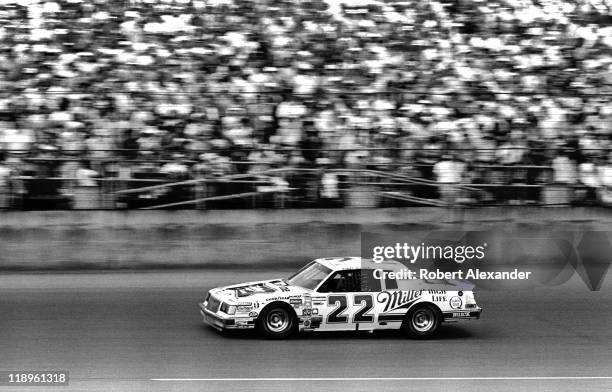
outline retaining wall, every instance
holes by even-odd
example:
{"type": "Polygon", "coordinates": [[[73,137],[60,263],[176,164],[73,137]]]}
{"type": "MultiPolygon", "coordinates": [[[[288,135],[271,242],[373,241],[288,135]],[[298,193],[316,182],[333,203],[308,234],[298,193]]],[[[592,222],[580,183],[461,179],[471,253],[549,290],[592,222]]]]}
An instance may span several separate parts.
{"type": "Polygon", "coordinates": [[[215,267],[259,268],[277,266],[295,267],[317,257],[360,255],[360,232],[385,232],[409,230],[489,230],[493,229],[546,231],[555,230],[609,230],[612,226],[612,211],[598,208],[540,208],[519,207],[513,208],[449,209],[438,208],[295,210],[170,211],[83,211],[27,212],[8,211],[0,213],[0,269],[119,269],[142,268],[215,267]]]}

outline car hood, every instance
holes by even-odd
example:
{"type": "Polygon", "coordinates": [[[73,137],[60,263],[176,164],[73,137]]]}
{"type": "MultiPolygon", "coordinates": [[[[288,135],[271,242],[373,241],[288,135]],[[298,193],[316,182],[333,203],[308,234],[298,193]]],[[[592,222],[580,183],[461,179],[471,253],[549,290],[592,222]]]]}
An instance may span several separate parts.
{"type": "Polygon", "coordinates": [[[305,293],[310,293],[311,291],[302,287],[290,285],[284,279],[272,279],[266,280],[250,282],[216,288],[211,290],[211,294],[218,298],[228,302],[240,302],[256,300],[262,300],[276,297],[280,298],[301,295],[305,293]]]}

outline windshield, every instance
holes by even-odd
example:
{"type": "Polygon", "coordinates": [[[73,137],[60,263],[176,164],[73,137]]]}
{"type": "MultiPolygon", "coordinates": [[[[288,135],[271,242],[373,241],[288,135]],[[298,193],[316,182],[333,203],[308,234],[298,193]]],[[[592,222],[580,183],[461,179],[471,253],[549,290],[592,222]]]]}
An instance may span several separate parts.
{"type": "Polygon", "coordinates": [[[296,273],[287,280],[289,284],[298,286],[306,288],[312,290],[317,287],[319,283],[329,275],[332,270],[316,262],[311,262],[296,273]]]}

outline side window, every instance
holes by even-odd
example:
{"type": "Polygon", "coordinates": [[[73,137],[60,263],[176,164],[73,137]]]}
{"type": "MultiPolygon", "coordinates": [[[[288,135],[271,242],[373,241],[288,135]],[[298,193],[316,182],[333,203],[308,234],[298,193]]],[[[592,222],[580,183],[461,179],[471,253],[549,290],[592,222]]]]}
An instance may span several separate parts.
{"type": "Polygon", "coordinates": [[[340,283],[340,277],[341,279],[340,273],[334,273],[319,287],[318,292],[324,293],[335,292],[338,287],[339,287],[340,283]]]}
{"type": "Polygon", "coordinates": [[[322,284],[318,291],[322,293],[328,293],[357,292],[361,291],[361,270],[347,270],[345,271],[340,271],[333,274],[322,284]]]}
{"type": "MultiPolygon", "coordinates": [[[[388,274],[385,274],[385,286],[386,290],[397,290],[398,288],[397,282],[396,279],[390,279],[388,276],[388,274]]],[[[393,271],[389,271],[385,270],[385,273],[391,272],[393,271]]]]}
{"type": "Polygon", "coordinates": [[[380,279],[376,279],[374,276],[374,270],[371,269],[361,270],[362,274],[362,281],[361,286],[359,291],[364,292],[377,292],[381,291],[381,283],[380,279]]]}

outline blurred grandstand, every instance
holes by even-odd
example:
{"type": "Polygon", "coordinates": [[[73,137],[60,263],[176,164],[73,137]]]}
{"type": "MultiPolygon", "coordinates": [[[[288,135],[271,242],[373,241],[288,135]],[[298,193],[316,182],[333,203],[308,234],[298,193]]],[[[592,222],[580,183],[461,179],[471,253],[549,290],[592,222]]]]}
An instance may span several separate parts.
{"type": "Polygon", "coordinates": [[[606,0],[462,0],[434,1],[316,0],[312,1],[178,0],[0,0],[0,208],[30,209],[325,207],[359,206],[527,204],[559,205],[612,203],[612,156],[610,152],[612,117],[612,5],[606,0]]]}

